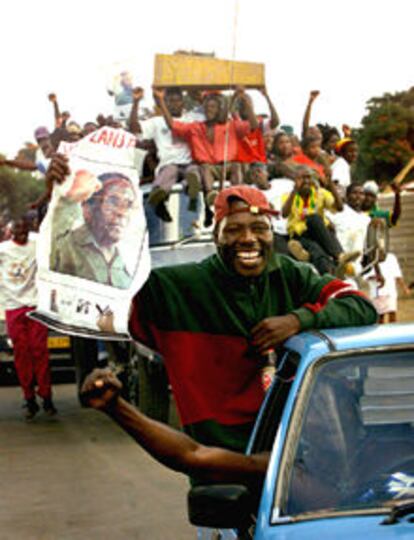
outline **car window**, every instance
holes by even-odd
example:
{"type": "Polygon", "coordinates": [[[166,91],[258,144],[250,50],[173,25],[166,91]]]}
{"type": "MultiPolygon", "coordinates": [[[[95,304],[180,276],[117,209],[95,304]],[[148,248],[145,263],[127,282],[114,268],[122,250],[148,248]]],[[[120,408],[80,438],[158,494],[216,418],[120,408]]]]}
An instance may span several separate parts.
{"type": "Polygon", "coordinates": [[[327,510],[340,511],[378,507],[388,503],[414,497],[414,354],[411,350],[355,356],[320,362],[309,375],[302,391],[306,394],[302,402],[301,409],[293,420],[284,452],[285,457],[275,505],[281,509],[282,515],[294,516],[300,514],[327,510]]]}

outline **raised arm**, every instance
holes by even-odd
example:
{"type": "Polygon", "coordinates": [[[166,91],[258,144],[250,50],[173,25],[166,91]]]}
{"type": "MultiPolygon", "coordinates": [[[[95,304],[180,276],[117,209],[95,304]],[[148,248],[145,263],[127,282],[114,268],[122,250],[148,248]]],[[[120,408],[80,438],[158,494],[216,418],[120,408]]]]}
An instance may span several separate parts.
{"type": "Polygon", "coordinates": [[[282,208],[282,217],[286,218],[290,215],[294,198],[295,198],[295,195],[299,193],[301,187],[303,182],[302,178],[296,175],[294,179],[294,186],[292,190],[284,204],[282,208]]]}
{"type": "Polygon", "coordinates": [[[37,167],[35,163],[31,161],[27,160],[20,160],[18,159],[14,160],[10,160],[4,159],[6,160],[0,160],[0,166],[8,166],[27,171],[36,171],[37,167]]]}
{"type": "Polygon", "coordinates": [[[153,91],[153,95],[155,100],[159,106],[162,114],[168,126],[172,131],[173,128],[173,118],[168,109],[165,102],[164,96],[164,92],[163,90],[154,88],[153,91]]]}
{"type": "Polygon", "coordinates": [[[391,186],[394,192],[394,202],[393,209],[391,217],[391,224],[395,226],[396,225],[401,214],[401,189],[399,184],[394,182],[391,185],[391,186]]]}
{"type": "Polygon", "coordinates": [[[302,129],[302,139],[305,137],[309,128],[310,122],[311,111],[312,109],[313,103],[318,96],[319,96],[320,92],[316,90],[310,92],[309,98],[305,112],[303,120],[302,129]]]}
{"type": "Polygon", "coordinates": [[[133,94],[133,102],[129,119],[129,126],[132,133],[136,135],[142,132],[141,126],[138,117],[138,112],[139,104],[144,95],[143,89],[139,87],[133,89],[132,96],[133,94]]]}
{"type": "Polygon", "coordinates": [[[55,127],[58,128],[62,126],[62,115],[61,115],[58,103],[56,94],[52,93],[48,95],[49,102],[50,101],[51,102],[53,106],[55,123],[55,127]]]}
{"type": "Polygon", "coordinates": [[[334,198],[336,210],[340,212],[341,211],[343,210],[343,201],[339,194],[335,184],[332,180],[331,176],[328,176],[328,179],[326,185],[326,189],[331,192],[334,198]]]}
{"type": "Polygon", "coordinates": [[[251,98],[246,94],[243,87],[237,87],[231,99],[231,105],[235,99],[239,99],[243,104],[244,110],[246,114],[248,123],[249,122],[251,130],[255,130],[259,126],[253,107],[251,98]]]}
{"type": "Polygon", "coordinates": [[[260,91],[266,100],[269,108],[270,114],[270,129],[274,129],[279,125],[280,121],[278,114],[268,94],[266,87],[263,87],[260,91]]]}
{"type": "Polygon", "coordinates": [[[119,396],[122,386],[120,382],[110,370],[95,370],[88,376],[83,385],[82,392],[86,402],[92,407],[106,413],[155,459],[173,470],[196,476],[202,479],[225,482],[257,480],[265,475],[269,458],[268,454],[258,454],[250,456],[216,447],[208,447],[200,444],[185,434],[171,428],[167,425],[148,418],[137,409],[119,396]]]}

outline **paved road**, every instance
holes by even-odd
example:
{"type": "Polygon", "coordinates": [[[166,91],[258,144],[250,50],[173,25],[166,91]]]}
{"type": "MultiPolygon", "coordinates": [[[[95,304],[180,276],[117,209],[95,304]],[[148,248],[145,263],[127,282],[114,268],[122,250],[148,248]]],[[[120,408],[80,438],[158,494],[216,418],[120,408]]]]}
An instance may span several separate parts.
{"type": "Polygon", "coordinates": [[[196,530],[187,524],[186,511],[187,478],[164,468],[149,457],[121,430],[102,414],[95,411],[79,408],[73,385],[60,385],[55,387],[56,404],[60,415],[52,419],[39,414],[32,423],[25,423],[21,418],[19,388],[0,388],[0,540],[174,540],[195,539],[196,530]]]}

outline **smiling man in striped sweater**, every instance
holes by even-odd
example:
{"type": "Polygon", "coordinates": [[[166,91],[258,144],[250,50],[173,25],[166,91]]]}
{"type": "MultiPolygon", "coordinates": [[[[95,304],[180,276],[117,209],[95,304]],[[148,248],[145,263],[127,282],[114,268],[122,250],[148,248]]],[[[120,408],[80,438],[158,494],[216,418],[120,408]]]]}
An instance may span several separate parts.
{"type": "MultiPolygon", "coordinates": [[[[215,204],[215,241],[218,253],[200,262],[153,270],[147,282],[134,299],[130,319],[130,331],[133,338],[159,351],[163,357],[185,431],[199,442],[240,451],[244,450],[257,413],[264,396],[260,374],[263,355],[271,348],[275,348],[290,336],[307,329],[372,324],[378,319],[375,309],[366,297],[346,283],[329,275],[319,276],[312,267],[274,253],[272,249],[271,208],[263,192],[245,185],[231,187],[220,192],[215,204]]],[[[116,418],[122,426],[122,411],[118,411],[116,418]]]]}

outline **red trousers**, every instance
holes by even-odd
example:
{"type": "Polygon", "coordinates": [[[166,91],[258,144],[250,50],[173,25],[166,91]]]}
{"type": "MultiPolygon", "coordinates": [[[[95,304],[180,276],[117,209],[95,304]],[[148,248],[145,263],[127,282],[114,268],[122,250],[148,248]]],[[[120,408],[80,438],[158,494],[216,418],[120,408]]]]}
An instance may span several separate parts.
{"type": "Polygon", "coordinates": [[[31,319],[26,316],[27,312],[32,311],[33,307],[23,307],[6,311],[6,321],[8,334],[13,343],[15,366],[20,385],[26,400],[35,397],[35,386],[37,381],[38,389],[38,394],[42,399],[51,397],[51,382],[47,342],[48,332],[47,327],[31,319]]]}

